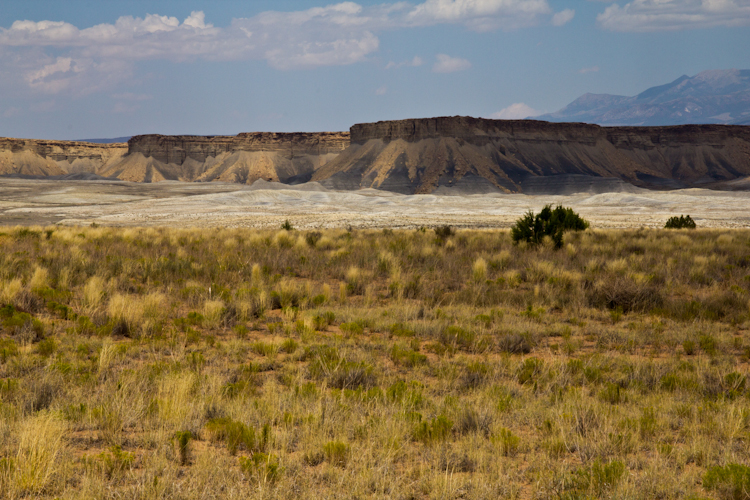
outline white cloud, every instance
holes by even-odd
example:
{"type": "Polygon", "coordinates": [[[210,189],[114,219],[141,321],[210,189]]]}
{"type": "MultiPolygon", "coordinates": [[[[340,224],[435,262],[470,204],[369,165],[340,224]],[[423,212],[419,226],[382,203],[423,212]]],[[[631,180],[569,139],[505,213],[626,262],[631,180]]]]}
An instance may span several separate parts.
{"type": "Polygon", "coordinates": [[[602,13],[597,16],[597,21],[600,27],[611,31],[630,32],[664,31],[701,28],[743,26],[750,25],[750,1],[746,0],[635,0],[622,6],[615,4],[608,6],[602,13]]]}
{"type": "Polygon", "coordinates": [[[406,19],[416,25],[431,25],[441,23],[459,23],[477,31],[486,31],[500,28],[507,29],[515,29],[536,24],[540,18],[550,14],[551,10],[546,0],[428,0],[415,7],[407,14],[406,19]]]}
{"type": "Polygon", "coordinates": [[[386,86],[382,86],[377,89],[376,88],[375,94],[379,96],[384,95],[387,93],[387,88],[386,86]]]}
{"type": "Polygon", "coordinates": [[[41,69],[31,72],[26,75],[27,82],[32,86],[43,84],[46,78],[57,73],[66,73],[70,71],[72,59],[68,58],[58,57],[55,63],[44,65],[41,69]]]}
{"type": "Polygon", "coordinates": [[[543,112],[534,109],[524,103],[515,103],[497,112],[492,114],[490,118],[508,120],[514,120],[523,119],[536,116],[543,114],[543,112]]]}
{"type": "Polygon", "coordinates": [[[552,20],[552,24],[559,27],[565,25],[573,19],[575,15],[575,10],[570,9],[566,9],[553,15],[552,20]]]}
{"type": "Polygon", "coordinates": [[[582,68],[577,72],[580,74],[584,74],[596,72],[600,71],[598,66],[595,66],[591,67],[582,68]]]}
{"type": "MultiPolygon", "coordinates": [[[[458,24],[477,31],[500,29],[510,30],[541,24],[546,20],[557,24],[572,16],[572,10],[553,14],[547,0],[425,0],[416,4],[405,2],[364,6],[348,1],[331,5],[290,12],[265,12],[250,18],[232,20],[229,26],[217,27],[207,21],[203,11],[194,11],[181,22],[178,18],[165,15],[149,14],[143,17],[123,16],[114,21],[82,29],[64,21],[16,21],[8,28],[0,28],[0,66],[6,74],[17,75],[35,90],[50,93],[67,92],[81,94],[104,90],[133,74],[136,62],[144,60],[194,61],[198,59],[217,61],[263,60],[276,69],[287,70],[351,64],[363,61],[379,49],[380,41],[377,35],[380,31],[444,24],[458,24]]],[[[438,61],[433,70],[440,72],[456,71],[470,67],[468,61],[450,58],[438,61]]],[[[420,66],[425,62],[416,56],[411,62],[391,63],[387,67],[420,66]]]]}
{"type": "Polygon", "coordinates": [[[391,61],[385,66],[385,69],[395,69],[403,67],[418,67],[423,65],[424,63],[423,59],[416,55],[411,61],[405,61],[398,63],[391,61]]]}
{"type": "Polygon", "coordinates": [[[436,57],[437,60],[431,70],[436,73],[448,73],[466,70],[472,66],[468,60],[443,54],[438,54],[436,57]]]}

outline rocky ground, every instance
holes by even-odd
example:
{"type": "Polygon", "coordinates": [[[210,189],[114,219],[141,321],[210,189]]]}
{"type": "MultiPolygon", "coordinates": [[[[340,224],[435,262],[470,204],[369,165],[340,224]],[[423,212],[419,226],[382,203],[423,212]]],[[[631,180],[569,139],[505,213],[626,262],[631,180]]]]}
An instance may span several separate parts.
{"type": "Polygon", "coordinates": [[[598,228],[662,227],[669,216],[690,214],[701,227],[750,227],[750,199],[746,192],[731,192],[694,189],[671,191],[652,191],[637,189],[633,192],[583,193],[564,196],[504,194],[466,195],[405,195],[368,189],[357,191],[330,191],[315,183],[290,186],[260,181],[251,186],[225,183],[194,183],[164,182],[149,184],[109,181],[61,181],[0,178],[0,225],[87,225],[201,227],[278,227],[287,219],[297,228],[355,227],[360,228],[403,228],[449,224],[456,227],[508,227],[528,209],[538,211],[545,203],[560,204],[572,207],[598,228]]]}

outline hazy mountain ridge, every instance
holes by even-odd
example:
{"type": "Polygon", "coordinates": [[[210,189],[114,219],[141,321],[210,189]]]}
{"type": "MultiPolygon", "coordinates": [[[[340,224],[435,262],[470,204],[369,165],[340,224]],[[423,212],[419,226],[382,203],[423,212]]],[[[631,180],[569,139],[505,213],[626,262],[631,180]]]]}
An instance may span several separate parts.
{"type": "Polygon", "coordinates": [[[650,88],[633,97],[605,94],[585,94],[557,112],[540,116],[536,119],[557,122],[582,122],[610,126],[626,125],[641,126],[661,126],[687,124],[750,124],[750,70],[705,70],[694,77],[684,75],[670,83],[650,88]]]}

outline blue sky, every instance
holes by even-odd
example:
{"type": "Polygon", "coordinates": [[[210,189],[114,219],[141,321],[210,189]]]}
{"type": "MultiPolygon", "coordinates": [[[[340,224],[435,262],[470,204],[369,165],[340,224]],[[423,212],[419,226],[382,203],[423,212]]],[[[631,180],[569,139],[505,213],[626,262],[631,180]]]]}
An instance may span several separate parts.
{"type": "Polygon", "coordinates": [[[633,95],[647,88],[710,69],[750,68],[750,0],[440,0],[331,2],[308,0],[200,1],[2,0],[0,11],[0,136],[55,139],[114,137],[146,133],[181,134],[233,134],[250,131],[305,131],[346,130],[355,122],[451,115],[510,118],[556,111],[585,92],[633,95]]]}

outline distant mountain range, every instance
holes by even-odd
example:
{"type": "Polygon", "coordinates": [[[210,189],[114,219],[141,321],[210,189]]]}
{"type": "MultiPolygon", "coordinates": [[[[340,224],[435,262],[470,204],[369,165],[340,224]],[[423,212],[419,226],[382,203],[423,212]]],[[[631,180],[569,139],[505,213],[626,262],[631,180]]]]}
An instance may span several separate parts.
{"type": "Polygon", "coordinates": [[[557,112],[539,116],[534,119],[556,122],[582,122],[610,126],[618,125],[653,126],[692,124],[733,124],[750,125],[750,70],[729,69],[704,71],[693,77],[684,75],[670,83],[651,88],[633,97],[605,94],[585,94],[557,112]]]}

